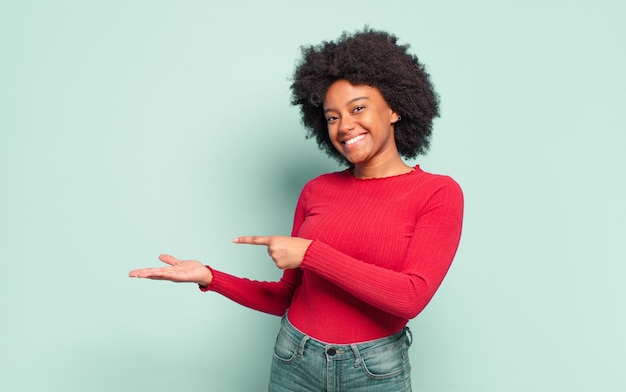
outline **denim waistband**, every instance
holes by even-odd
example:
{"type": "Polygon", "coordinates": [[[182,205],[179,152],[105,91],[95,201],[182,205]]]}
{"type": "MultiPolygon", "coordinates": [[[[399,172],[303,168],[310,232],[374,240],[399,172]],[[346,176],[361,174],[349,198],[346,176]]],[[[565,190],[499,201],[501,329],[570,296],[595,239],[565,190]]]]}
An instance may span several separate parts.
{"type": "Polygon", "coordinates": [[[306,349],[308,352],[336,360],[349,359],[357,359],[361,356],[369,355],[388,350],[396,346],[400,346],[406,341],[408,347],[412,344],[412,334],[409,327],[405,327],[402,331],[383,338],[351,344],[333,344],[320,341],[305,334],[299,330],[289,322],[287,315],[286,313],[281,320],[281,330],[292,340],[299,345],[299,356],[306,349]]]}

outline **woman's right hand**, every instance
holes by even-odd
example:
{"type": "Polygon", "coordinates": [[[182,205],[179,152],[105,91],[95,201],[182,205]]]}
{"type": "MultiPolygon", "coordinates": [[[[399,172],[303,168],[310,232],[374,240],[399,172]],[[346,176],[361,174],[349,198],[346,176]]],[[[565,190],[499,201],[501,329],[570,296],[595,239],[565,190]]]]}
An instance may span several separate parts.
{"type": "Polygon", "coordinates": [[[197,283],[203,286],[209,286],[212,280],[212,275],[211,271],[198,261],[192,260],[180,260],[170,255],[163,254],[159,256],[160,260],[169,265],[168,267],[156,268],[149,268],[134,270],[129,273],[130,277],[153,279],[154,280],[166,280],[174,282],[184,282],[197,283]]]}

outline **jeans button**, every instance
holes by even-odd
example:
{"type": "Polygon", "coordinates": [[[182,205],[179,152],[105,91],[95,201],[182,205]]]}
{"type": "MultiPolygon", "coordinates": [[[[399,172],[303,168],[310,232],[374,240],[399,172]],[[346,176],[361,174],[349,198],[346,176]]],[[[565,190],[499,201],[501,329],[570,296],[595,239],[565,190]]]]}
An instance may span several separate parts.
{"type": "Polygon", "coordinates": [[[333,356],[337,353],[335,349],[331,347],[332,348],[328,348],[326,352],[328,355],[333,356]]]}

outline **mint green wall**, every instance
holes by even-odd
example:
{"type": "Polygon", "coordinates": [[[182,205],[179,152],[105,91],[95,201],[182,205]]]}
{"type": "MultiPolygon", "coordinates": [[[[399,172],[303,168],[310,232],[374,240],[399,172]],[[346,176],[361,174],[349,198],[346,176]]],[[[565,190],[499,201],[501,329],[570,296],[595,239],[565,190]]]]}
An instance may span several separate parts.
{"type": "Polygon", "coordinates": [[[258,279],[276,279],[279,275],[263,249],[234,246],[229,239],[240,234],[289,234],[292,212],[301,185],[316,174],[338,169],[305,138],[296,109],[289,106],[289,78],[301,44],[317,43],[366,25],[395,32],[428,66],[442,99],[443,117],[437,121],[431,153],[418,161],[425,170],[453,175],[463,186],[467,205],[464,237],[452,270],[429,308],[411,323],[416,341],[412,349],[414,390],[427,392],[625,391],[626,316],[624,312],[626,260],[622,243],[625,236],[626,58],[626,6],[621,1],[319,1],[313,2],[277,1],[14,1],[0,2],[0,391],[264,391],[278,319],[240,307],[216,295],[199,293],[194,286],[127,279],[129,269],[157,265],[159,252],[201,260],[220,269],[258,279]]]}

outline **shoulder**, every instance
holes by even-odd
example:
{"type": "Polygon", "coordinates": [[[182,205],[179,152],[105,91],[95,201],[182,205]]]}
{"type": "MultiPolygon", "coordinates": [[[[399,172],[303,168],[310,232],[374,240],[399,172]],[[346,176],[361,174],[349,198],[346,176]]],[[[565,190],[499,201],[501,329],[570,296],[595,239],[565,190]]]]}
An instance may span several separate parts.
{"type": "Polygon", "coordinates": [[[344,186],[350,173],[347,170],[323,174],[316,177],[306,182],[301,190],[298,204],[301,205],[308,204],[312,199],[316,199],[325,195],[332,194],[340,187],[344,186]]]}
{"type": "Polygon", "coordinates": [[[431,173],[423,170],[418,166],[415,167],[416,175],[412,177],[416,183],[437,187],[445,187],[456,188],[461,191],[461,188],[457,181],[448,175],[431,173]]]}
{"type": "Polygon", "coordinates": [[[330,186],[335,186],[338,184],[342,184],[351,179],[351,175],[348,169],[345,170],[334,172],[322,174],[310,180],[304,185],[303,190],[322,188],[330,186]]]}
{"type": "Polygon", "coordinates": [[[411,188],[424,197],[428,198],[432,197],[439,198],[445,198],[458,203],[463,203],[463,192],[461,187],[457,181],[448,175],[430,173],[422,170],[417,165],[415,176],[412,176],[411,181],[412,181],[411,188]]]}

